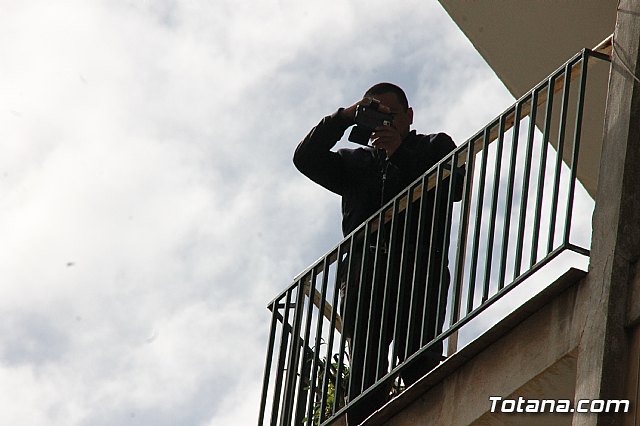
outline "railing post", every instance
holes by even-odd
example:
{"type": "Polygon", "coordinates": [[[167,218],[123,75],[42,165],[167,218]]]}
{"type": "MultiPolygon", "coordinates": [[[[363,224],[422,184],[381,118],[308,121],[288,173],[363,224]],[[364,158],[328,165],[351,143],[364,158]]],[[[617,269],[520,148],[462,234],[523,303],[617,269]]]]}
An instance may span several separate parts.
{"type": "MultiPolygon", "coordinates": [[[[546,254],[553,251],[555,233],[557,210],[559,197],[561,174],[564,154],[565,136],[567,124],[567,115],[569,107],[570,87],[571,79],[570,77],[573,63],[568,63],[565,68],[563,92],[560,117],[560,126],[558,134],[556,161],[554,172],[554,178],[552,196],[551,208],[549,209],[550,219],[549,231],[547,249],[546,254]]],[[[585,60],[583,54],[583,61],[585,60]]]]}
{"type": "Polygon", "coordinates": [[[265,411],[266,408],[270,374],[272,362],[277,322],[277,308],[275,302],[271,307],[271,311],[272,311],[270,328],[265,365],[262,392],[262,396],[259,410],[258,425],[262,426],[264,421],[265,411]]]}
{"type": "MultiPolygon", "coordinates": [[[[625,394],[625,383],[638,377],[629,377],[629,370],[626,366],[631,330],[627,328],[627,308],[632,301],[629,297],[629,288],[638,283],[638,260],[640,256],[640,197],[637,192],[640,178],[640,61],[640,3],[636,0],[620,0],[618,9],[604,126],[603,143],[595,211],[593,219],[593,234],[589,272],[578,294],[578,306],[583,306],[581,323],[575,325],[582,330],[577,369],[575,398],[580,399],[622,399],[625,394]]],[[[602,412],[586,415],[576,415],[572,424],[581,426],[620,424],[620,419],[602,412]]],[[[639,424],[636,416],[628,424],[639,424]]]]}
{"type": "Polygon", "coordinates": [[[584,103],[587,81],[587,69],[589,58],[587,51],[583,51],[581,70],[581,78],[579,84],[579,89],[576,112],[576,118],[574,132],[574,138],[572,150],[571,163],[569,182],[569,190],[567,200],[565,219],[565,226],[563,238],[563,244],[566,246],[570,245],[570,238],[573,209],[573,205],[579,162],[578,162],[580,146],[584,103]]]}

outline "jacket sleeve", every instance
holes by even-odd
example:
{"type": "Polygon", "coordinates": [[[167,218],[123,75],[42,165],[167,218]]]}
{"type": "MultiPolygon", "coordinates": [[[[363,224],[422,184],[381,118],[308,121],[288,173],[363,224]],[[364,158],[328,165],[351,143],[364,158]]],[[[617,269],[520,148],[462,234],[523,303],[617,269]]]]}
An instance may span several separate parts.
{"type": "Polygon", "coordinates": [[[293,158],[293,163],[298,170],[313,181],[333,192],[342,195],[346,179],[343,161],[339,154],[331,150],[342,137],[345,131],[351,124],[340,115],[341,108],[333,114],[322,119],[297,146],[293,158]]]}

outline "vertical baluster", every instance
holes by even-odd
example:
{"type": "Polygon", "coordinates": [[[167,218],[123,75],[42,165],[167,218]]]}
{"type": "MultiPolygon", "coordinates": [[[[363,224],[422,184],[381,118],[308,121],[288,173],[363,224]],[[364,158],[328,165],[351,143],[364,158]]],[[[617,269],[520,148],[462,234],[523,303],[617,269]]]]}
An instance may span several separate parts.
{"type": "Polygon", "coordinates": [[[557,148],[557,155],[554,173],[554,179],[552,197],[552,203],[549,210],[550,214],[550,220],[548,240],[547,250],[547,254],[553,251],[556,222],[556,214],[558,203],[560,184],[565,138],[565,133],[567,117],[567,111],[569,107],[570,86],[571,78],[572,63],[567,63],[565,70],[562,101],[559,128],[557,148]]]}
{"type": "MultiPolygon", "coordinates": [[[[337,326],[337,307],[340,282],[340,278],[342,271],[341,259],[344,253],[344,243],[339,246],[336,259],[336,272],[333,287],[332,309],[332,313],[330,321],[329,336],[327,344],[327,360],[325,364],[325,368],[323,374],[321,410],[320,415],[320,424],[326,419],[326,408],[328,404],[328,395],[332,362],[334,339],[337,326]]],[[[334,394],[334,399],[337,391],[337,376],[333,378],[334,394]]]]}
{"type": "MultiPolygon", "coordinates": [[[[371,220],[366,223],[362,252],[362,261],[360,265],[359,278],[357,283],[358,287],[356,294],[356,314],[353,326],[353,332],[351,350],[351,357],[353,361],[355,352],[364,350],[364,346],[361,342],[367,337],[362,335],[358,326],[365,315],[365,311],[367,307],[363,301],[367,291],[363,291],[363,287],[367,285],[366,280],[368,271],[370,267],[371,255],[369,248],[371,244],[372,226],[371,220]]],[[[361,365],[356,365],[352,362],[350,371],[349,382],[349,401],[357,396],[353,394],[354,380],[358,388],[358,394],[362,392],[364,380],[364,372],[361,365]],[[354,373],[354,366],[357,368],[356,373],[354,373]]]]}
{"type": "Polygon", "coordinates": [[[292,410],[295,397],[295,385],[297,378],[297,369],[299,357],[299,351],[301,347],[304,348],[305,342],[301,343],[300,334],[300,324],[303,311],[304,289],[303,279],[299,279],[296,287],[297,289],[294,311],[294,322],[291,334],[290,353],[285,381],[284,398],[283,402],[284,406],[283,416],[280,423],[284,425],[291,422],[292,410]]]}
{"type": "MultiPolygon", "coordinates": [[[[333,407],[333,412],[336,412],[340,408],[339,404],[343,397],[347,397],[349,395],[342,395],[342,388],[346,387],[348,390],[350,381],[343,385],[343,375],[347,375],[343,365],[345,356],[346,342],[347,341],[345,328],[349,319],[343,316],[343,325],[338,356],[338,367],[336,375],[335,395],[333,407]]],[[[356,254],[355,252],[356,248],[355,241],[357,237],[357,234],[352,234],[349,238],[349,249],[347,255],[348,257],[346,261],[347,269],[345,276],[345,286],[344,299],[342,303],[343,307],[346,307],[348,303],[354,303],[348,296],[348,286],[352,279],[354,273],[355,265],[357,265],[356,254]]],[[[341,311],[343,315],[346,310],[344,308],[341,311]]]]}
{"type": "Polygon", "coordinates": [[[433,336],[438,336],[440,324],[440,317],[444,318],[445,312],[440,311],[446,308],[446,303],[441,303],[448,295],[448,288],[451,278],[450,274],[445,284],[445,273],[448,272],[448,263],[449,249],[453,211],[453,205],[456,194],[459,179],[461,179],[462,170],[457,167],[459,152],[456,150],[450,157],[450,169],[449,184],[446,201],[445,224],[443,234],[443,239],[441,249],[442,256],[440,260],[439,268],[437,272],[438,285],[438,303],[436,317],[436,329],[433,336]]]}
{"type": "Polygon", "coordinates": [[[485,265],[485,271],[483,287],[482,301],[483,303],[488,299],[493,255],[497,209],[502,163],[504,135],[505,129],[505,114],[500,116],[498,129],[498,143],[496,149],[496,158],[491,202],[490,221],[489,226],[487,247],[486,251],[487,255],[485,265]]]}
{"type": "Polygon", "coordinates": [[[498,290],[501,290],[504,286],[508,253],[511,214],[512,210],[517,154],[517,148],[519,140],[519,134],[522,106],[525,101],[521,99],[516,105],[514,115],[514,125],[513,127],[511,152],[508,177],[503,228],[503,238],[501,248],[501,254],[498,283],[498,290]]]}
{"type": "MultiPolygon", "coordinates": [[[[537,105],[539,93],[537,89],[532,92],[529,128],[527,139],[527,144],[525,154],[525,163],[524,167],[521,194],[519,218],[518,230],[516,239],[517,243],[515,255],[513,280],[520,276],[523,250],[525,228],[526,222],[528,200],[529,186],[532,159],[533,145],[535,137],[535,133],[537,113],[537,105]]],[[[549,90],[547,85],[547,92],[549,90]]]]}
{"type": "MultiPolygon", "coordinates": [[[[420,347],[426,344],[427,333],[433,331],[426,328],[430,318],[434,313],[429,307],[431,300],[428,299],[429,289],[432,280],[436,280],[440,275],[436,272],[440,269],[436,264],[437,250],[442,247],[438,247],[437,242],[441,230],[438,227],[441,221],[442,200],[443,186],[441,183],[443,179],[444,167],[441,162],[437,167],[435,188],[431,189],[434,191],[434,203],[430,228],[431,234],[429,240],[429,252],[427,255],[426,274],[424,286],[424,294],[422,304],[422,321],[420,333],[420,347]]],[[[435,315],[438,315],[438,307],[439,303],[436,303],[436,310],[435,315]]],[[[437,283],[440,289],[441,283],[437,283]]],[[[439,264],[441,267],[442,259],[439,264]]],[[[444,252],[441,257],[444,258],[444,252]]],[[[438,320],[436,320],[436,329],[438,320]]]]}
{"type": "Polygon", "coordinates": [[[488,142],[491,125],[485,128],[483,139],[481,165],[476,208],[474,232],[474,238],[470,271],[470,277],[467,304],[467,314],[473,310],[474,299],[479,247],[482,221],[482,216],[484,200],[484,191],[486,180],[486,174],[488,154],[488,142]]]}
{"type": "Polygon", "coordinates": [[[283,306],[284,311],[282,325],[283,323],[280,342],[279,357],[277,368],[277,374],[274,392],[274,396],[270,424],[273,426],[277,425],[278,418],[278,414],[280,411],[280,401],[282,390],[282,382],[287,354],[287,345],[289,334],[288,320],[291,300],[291,289],[286,292],[285,302],[283,306]]]}
{"type": "MultiPolygon", "coordinates": [[[[309,393],[309,415],[306,423],[311,426],[313,419],[313,409],[316,402],[316,383],[317,379],[316,375],[319,362],[321,362],[321,347],[322,327],[324,319],[323,315],[326,302],[326,291],[328,283],[329,257],[325,256],[323,263],[323,268],[321,288],[320,299],[320,305],[316,317],[316,330],[313,351],[313,359],[310,378],[311,377],[309,393]]],[[[311,301],[312,305],[315,297],[315,291],[311,290],[311,301]]]]}
{"type": "Polygon", "coordinates": [[[540,226],[542,205],[545,183],[547,157],[553,109],[554,89],[556,74],[549,77],[547,94],[545,119],[541,149],[541,153],[538,174],[537,197],[536,201],[534,221],[532,236],[532,243],[530,261],[529,267],[534,265],[537,261],[538,244],[540,231],[540,226]]]}
{"type": "MultiPolygon", "coordinates": [[[[416,214],[413,199],[413,193],[419,189],[422,197],[426,197],[426,186],[427,177],[425,174],[420,180],[418,185],[410,189],[407,204],[403,227],[400,268],[398,278],[396,294],[396,304],[394,314],[395,317],[394,322],[393,343],[390,357],[393,369],[397,358],[403,355],[397,352],[400,348],[399,342],[400,338],[400,321],[404,314],[404,301],[406,290],[408,285],[407,280],[410,280],[412,276],[412,271],[409,271],[411,263],[411,259],[415,256],[415,246],[412,248],[413,252],[408,249],[408,242],[410,238],[410,226],[416,214]]],[[[421,207],[417,207],[419,216],[421,207]]]]}
{"type": "Polygon", "coordinates": [[[459,241],[456,256],[456,261],[453,280],[453,294],[451,318],[451,324],[457,323],[460,318],[461,299],[463,283],[464,266],[465,262],[468,231],[468,225],[470,214],[470,210],[473,184],[473,177],[475,165],[474,162],[475,155],[474,148],[474,141],[469,141],[467,145],[466,173],[462,199],[462,204],[460,212],[459,231],[459,241]]]}
{"type": "Polygon", "coordinates": [[[258,425],[262,426],[264,421],[269,384],[269,380],[275,342],[275,337],[277,325],[277,320],[276,316],[277,312],[277,300],[269,307],[272,313],[271,318],[269,337],[265,365],[262,392],[262,396],[259,409],[258,425]]]}

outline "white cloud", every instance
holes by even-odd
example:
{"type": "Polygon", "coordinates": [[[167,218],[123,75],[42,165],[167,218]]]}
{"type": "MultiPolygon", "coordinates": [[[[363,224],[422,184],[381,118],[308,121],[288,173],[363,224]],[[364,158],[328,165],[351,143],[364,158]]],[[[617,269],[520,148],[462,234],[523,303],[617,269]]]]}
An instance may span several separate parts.
{"type": "Polygon", "coordinates": [[[295,275],[339,241],[339,200],[295,172],[290,160],[295,145],[322,116],[358,98],[372,83],[388,79],[405,86],[416,109],[416,127],[423,132],[447,130],[460,140],[471,131],[477,97],[501,112],[506,92],[436,3],[415,0],[392,6],[388,2],[164,1],[14,1],[4,2],[0,23],[0,93],[0,192],[0,325],[0,394],[11,396],[0,416],[1,424],[47,425],[196,424],[252,424],[256,420],[269,317],[265,304],[286,287],[295,275]]]}

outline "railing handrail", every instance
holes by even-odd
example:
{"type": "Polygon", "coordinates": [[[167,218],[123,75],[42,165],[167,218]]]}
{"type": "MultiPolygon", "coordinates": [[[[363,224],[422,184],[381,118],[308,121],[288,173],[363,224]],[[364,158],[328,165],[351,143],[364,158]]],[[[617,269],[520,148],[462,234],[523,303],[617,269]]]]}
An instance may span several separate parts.
{"type": "MultiPolygon", "coordinates": [[[[432,190],[436,186],[434,171],[442,164],[447,163],[452,156],[457,154],[459,160],[457,166],[462,168],[465,164],[465,154],[468,146],[485,137],[485,128],[495,128],[501,117],[505,117],[504,133],[512,128],[515,122],[515,109],[518,104],[524,105],[519,115],[524,116],[528,115],[527,101],[535,92],[539,93],[537,107],[543,105],[546,101],[546,95],[539,96],[546,93],[548,86],[548,81],[561,75],[567,66],[580,60],[586,54],[607,61],[611,60],[610,54],[602,53],[610,49],[610,38],[606,38],[598,47],[599,51],[585,48],[568,60],[551,74],[523,95],[499,115],[457,147],[446,156],[435,164],[422,175],[412,182],[407,188],[417,186],[425,175],[430,176],[426,190],[432,190]]],[[[336,256],[340,246],[362,231],[368,222],[372,221],[376,222],[380,211],[385,211],[385,223],[390,220],[392,207],[396,199],[406,199],[406,191],[402,191],[383,206],[349,234],[344,237],[340,242],[296,276],[291,285],[271,300],[268,305],[269,309],[271,305],[294,286],[296,281],[312,272],[315,267],[322,264],[325,258],[336,256]]],[[[562,91],[564,77],[557,80],[554,86],[554,94],[562,91]]],[[[488,145],[497,140],[499,136],[498,131],[490,131],[488,138],[488,145]]],[[[417,188],[411,201],[417,201],[422,195],[422,190],[417,188]]],[[[581,74],[579,70],[573,69],[571,75],[571,82],[581,74]]],[[[399,212],[403,211],[406,205],[406,201],[400,203],[401,208],[399,212]]],[[[474,147],[474,155],[481,151],[481,147],[474,147]]],[[[442,180],[448,178],[450,172],[446,171],[442,180]]]]}

